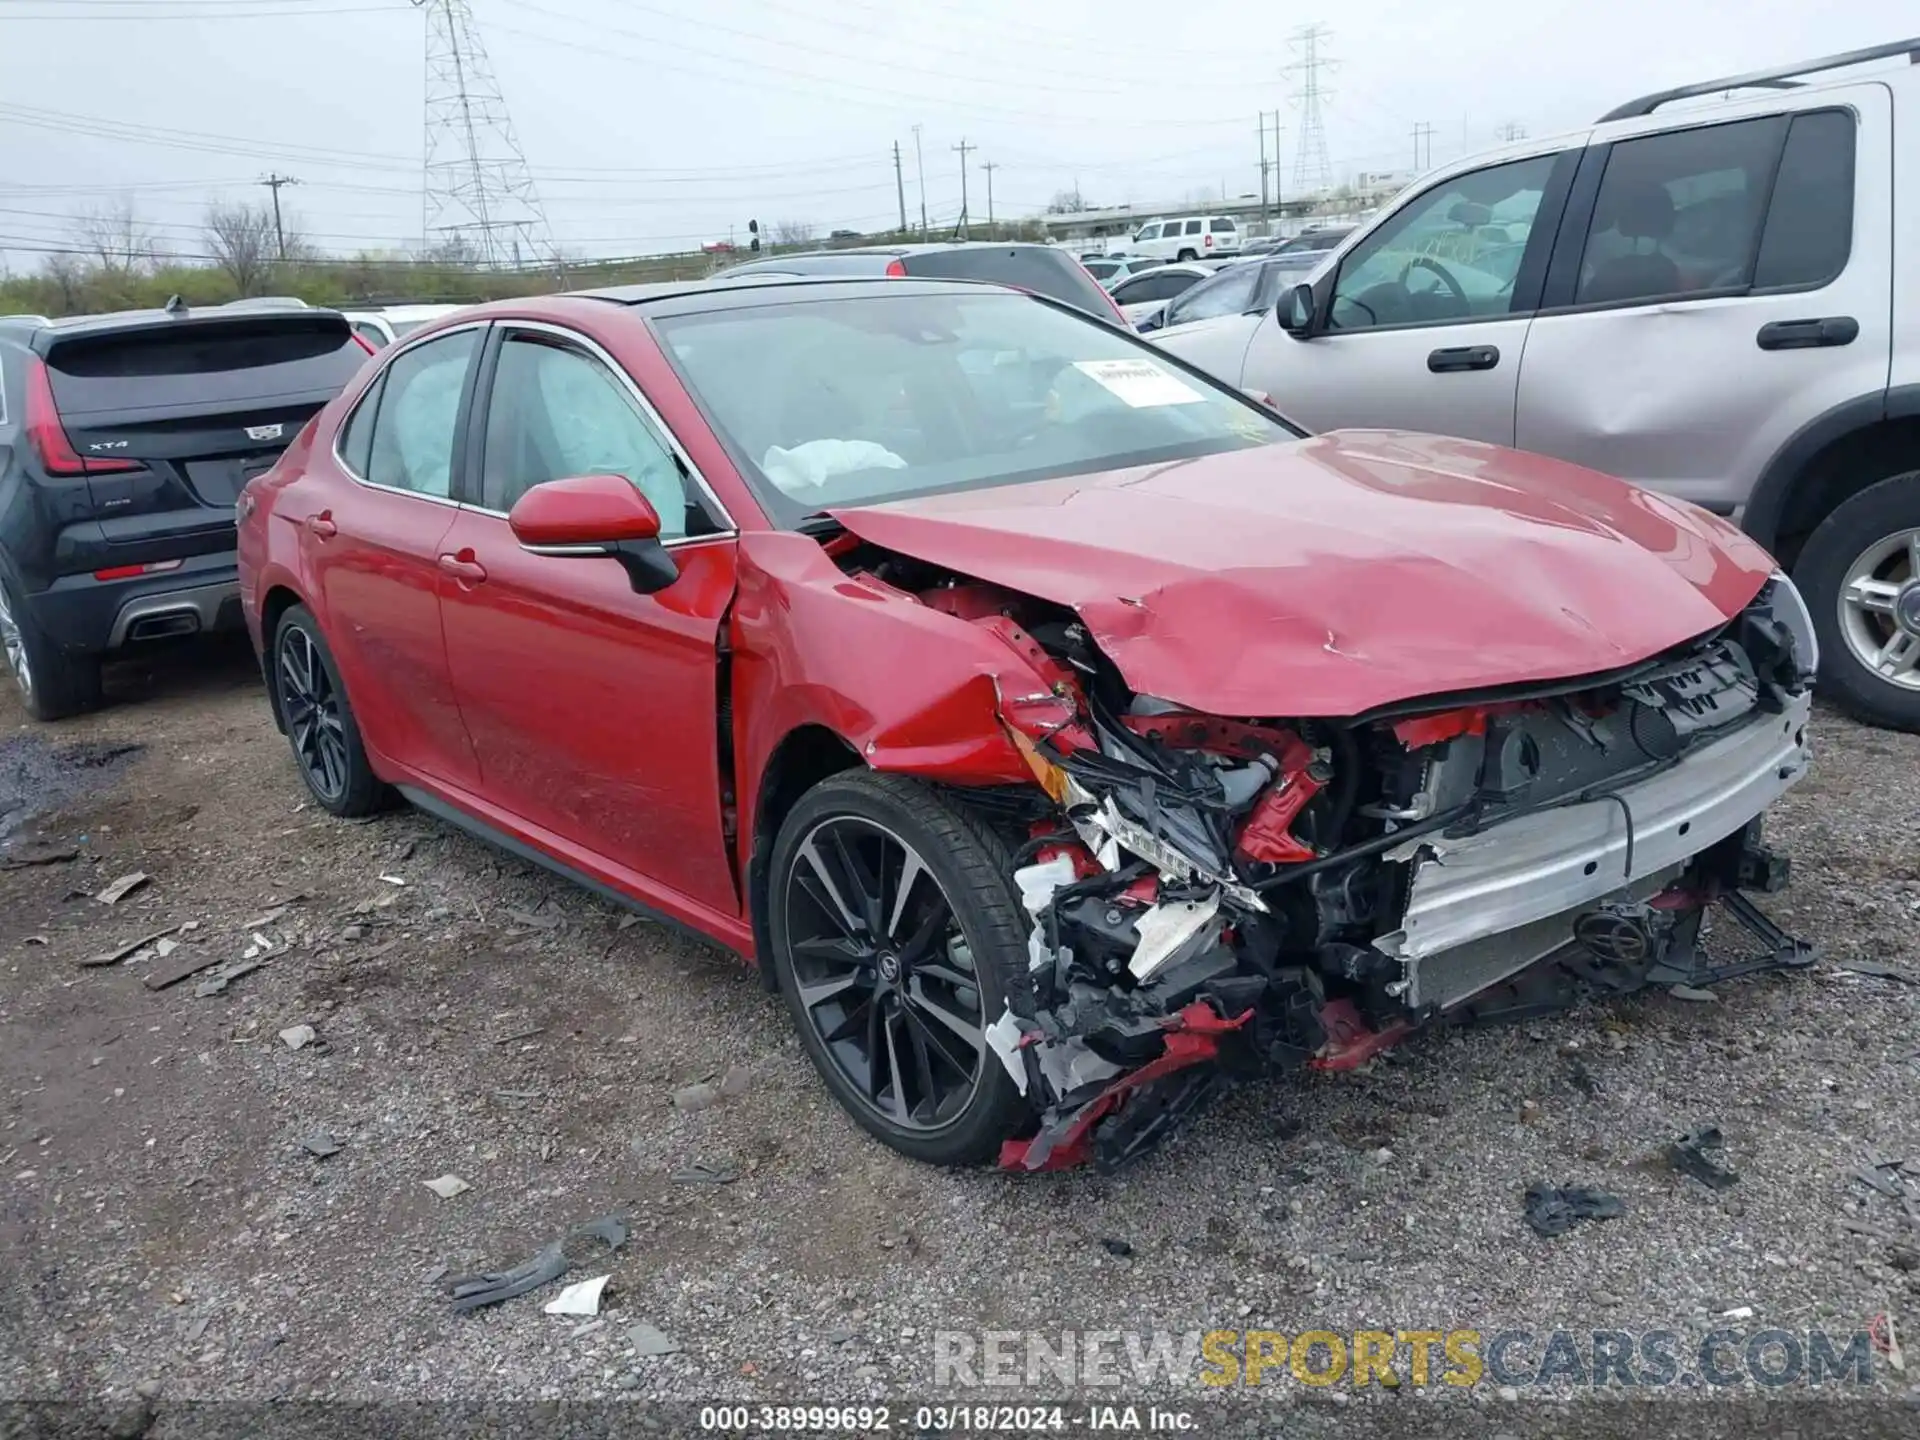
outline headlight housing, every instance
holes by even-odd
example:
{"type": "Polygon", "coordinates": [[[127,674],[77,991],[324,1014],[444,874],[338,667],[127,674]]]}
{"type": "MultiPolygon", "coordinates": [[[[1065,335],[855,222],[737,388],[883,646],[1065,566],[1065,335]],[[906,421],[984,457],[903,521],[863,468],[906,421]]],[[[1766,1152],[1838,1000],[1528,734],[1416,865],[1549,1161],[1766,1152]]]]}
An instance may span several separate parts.
{"type": "Polygon", "coordinates": [[[1775,571],[1755,603],[1755,608],[1779,625],[1792,638],[1795,667],[1803,680],[1811,680],[1818,670],[1819,648],[1811,613],[1797,588],[1784,571],[1775,571]]]}

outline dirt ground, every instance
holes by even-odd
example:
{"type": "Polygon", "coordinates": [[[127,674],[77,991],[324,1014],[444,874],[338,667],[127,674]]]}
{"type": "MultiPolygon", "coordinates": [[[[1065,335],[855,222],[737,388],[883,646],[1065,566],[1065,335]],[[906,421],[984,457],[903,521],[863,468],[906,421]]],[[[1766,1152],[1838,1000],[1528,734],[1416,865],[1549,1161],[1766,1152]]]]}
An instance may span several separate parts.
{"type": "MultiPolygon", "coordinates": [[[[0,688],[0,865],[71,847],[77,859],[0,870],[0,1397],[480,1399],[618,1396],[836,1401],[931,1392],[934,1330],[1481,1329],[1704,1329],[1749,1306],[1751,1327],[1859,1329],[1874,1315],[1920,1315],[1920,1228],[1851,1173],[1876,1157],[1920,1161],[1920,738],[1869,731],[1822,711],[1814,773],[1775,813],[1796,878],[1767,908],[1828,955],[1813,971],[1728,983],[1711,1004],[1654,993],[1508,1028],[1428,1036],[1356,1073],[1241,1089],[1172,1149],[1119,1178],[941,1172],[892,1157],[842,1116],[810,1069],[781,1008],[737,958],[642,921],[408,810],[350,825],[307,805],[243,644],[166,652],[114,674],[115,705],[73,724],[34,727],[0,688]],[[599,1327],[541,1313],[558,1286],[469,1315],[453,1314],[434,1276],[517,1265],[575,1223],[618,1210],[632,1216],[632,1238],[615,1254],[584,1249],[575,1278],[610,1273],[599,1327]],[[1544,1241],[1522,1223],[1522,1192],[1533,1180],[1605,1187],[1626,1213],[1544,1241]],[[1664,1164],[1666,1142],[1701,1122],[1719,1125],[1739,1183],[1718,1193],[1664,1164]],[[265,965],[201,996],[202,974],[154,991],[142,979],[189,954],[239,960],[257,932],[271,944],[265,965]],[[90,968],[78,962],[186,921],[172,956],[90,968]],[[696,1113],[674,1107],[674,1090],[733,1072],[727,1097],[696,1113]],[[111,907],[90,894],[136,870],[149,880],[111,907]],[[5,813],[22,784],[55,807],[31,818],[5,813]],[[634,1337],[644,1322],[680,1348],[654,1357],[634,1337]],[[675,1175],[699,1162],[738,1177],[721,1185],[675,1175]],[[451,1173],[471,1188],[444,1200],[422,1182],[451,1173]],[[1859,960],[1894,967],[1904,981],[1845,970],[1859,960]],[[296,1051],[279,1036],[303,1024],[316,1038],[296,1051]]],[[[1494,1406],[1531,1397],[1486,1384],[1442,1400],[1494,1406]]],[[[1355,1395],[1352,1412],[1407,1403],[1406,1390],[1355,1395]]],[[[1875,1386],[1905,1395],[1911,1377],[1880,1365],[1875,1386]]]]}

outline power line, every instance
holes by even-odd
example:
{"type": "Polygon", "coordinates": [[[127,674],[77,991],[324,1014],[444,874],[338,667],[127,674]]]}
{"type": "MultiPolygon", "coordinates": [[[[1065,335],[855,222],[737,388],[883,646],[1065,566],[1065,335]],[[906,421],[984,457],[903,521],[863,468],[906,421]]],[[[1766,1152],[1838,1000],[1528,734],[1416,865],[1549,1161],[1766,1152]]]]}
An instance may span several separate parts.
{"type": "Polygon", "coordinates": [[[1332,188],[1332,171],[1325,134],[1321,105],[1332,93],[1320,84],[1322,70],[1332,70],[1336,63],[1321,53],[1321,43],[1330,38],[1331,31],[1323,25],[1315,24],[1296,28],[1289,43],[1299,59],[1283,69],[1283,74],[1298,79],[1293,102],[1302,112],[1300,140],[1296,154],[1295,187],[1297,191],[1316,190],[1323,193],[1332,188]]]}

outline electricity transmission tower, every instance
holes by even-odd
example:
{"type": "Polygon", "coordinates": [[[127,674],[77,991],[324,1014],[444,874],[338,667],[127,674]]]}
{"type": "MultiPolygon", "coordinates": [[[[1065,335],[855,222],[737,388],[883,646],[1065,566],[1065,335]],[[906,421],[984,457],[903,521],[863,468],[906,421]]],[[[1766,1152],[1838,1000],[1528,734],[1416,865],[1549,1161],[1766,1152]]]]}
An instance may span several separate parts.
{"type": "Polygon", "coordinates": [[[547,221],[467,0],[412,0],[425,14],[425,121],[423,227],[425,244],[460,247],[488,266],[512,266],[549,258],[552,248],[547,221]]]}
{"type": "Polygon", "coordinates": [[[1321,71],[1332,71],[1336,63],[1321,53],[1321,43],[1331,37],[1329,29],[1319,24],[1299,27],[1290,36],[1290,46],[1299,58],[1281,72],[1296,81],[1292,102],[1302,113],[1293,184],[1297,194],[1311,191],[1326,192],[1332,188],[1333,178],[1320,103],[1333,93],[1321,85],[1321,71]]]}

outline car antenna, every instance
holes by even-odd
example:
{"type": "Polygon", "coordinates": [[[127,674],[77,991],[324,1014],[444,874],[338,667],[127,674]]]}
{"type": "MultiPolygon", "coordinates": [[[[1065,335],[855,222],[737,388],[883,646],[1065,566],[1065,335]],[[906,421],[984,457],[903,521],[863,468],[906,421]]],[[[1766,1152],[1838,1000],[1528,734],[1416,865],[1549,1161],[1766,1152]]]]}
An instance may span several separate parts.
{"type": "Polygon", "coordinates": [[[186,313],[187,307],[181,295],[176,293],[169,298],[164,307],[165,313],[173,315],[186,313]]]}

